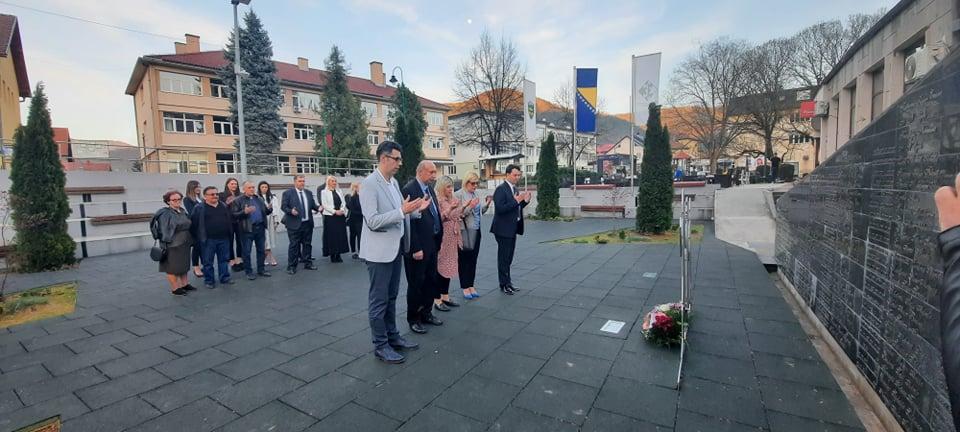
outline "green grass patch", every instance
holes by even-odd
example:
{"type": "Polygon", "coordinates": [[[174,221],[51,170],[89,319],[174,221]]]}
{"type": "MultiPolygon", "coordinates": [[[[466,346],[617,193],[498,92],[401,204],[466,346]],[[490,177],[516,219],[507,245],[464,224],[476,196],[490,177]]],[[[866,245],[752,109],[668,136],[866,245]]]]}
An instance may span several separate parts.
{"type": "Polygon", "coordinates": [[[48,286],[35,288],[25,291],[7,295],[0,304],[0,329],[29,322],[71,313],[75,310],[77,283],[71,282],[48,286]]]}
{"type": "MultiPolygon", "coordinates": [[[[675,225],[672,229],[660,234],[641,233],[633,230],[621,229],[575,237],[555,241],[561,243],[584,244],[629,244],[633,243],[656,244],[674,244],[679,243],[679,228],[675,225]]],[[[703,225],[695,225],[691,227],[691,241],[695,243],[700,241],[703,236],[703,225]]]]}

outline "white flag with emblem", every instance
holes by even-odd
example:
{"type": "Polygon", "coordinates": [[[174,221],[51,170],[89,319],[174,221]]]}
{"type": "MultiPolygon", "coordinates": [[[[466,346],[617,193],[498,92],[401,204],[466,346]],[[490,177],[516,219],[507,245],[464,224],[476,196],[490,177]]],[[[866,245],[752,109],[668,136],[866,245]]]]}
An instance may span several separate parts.
{"type": "Polygon", "coordinates": [[[523,85],[523,110],[525,142],[528,143],[538,140],[536,122],[537,115],[536,108],[536,86],[534,82],[528,80],[524,80],[523,85]]]}
{"type": "Polygon", "coordinates": [[[650,102],[659,103],[659,80],[661,60],[661,53],[640,56],[633,56],[632,61],[632,115],[635,125],[640,126],[645,126],[649,115],[649,106],[650,102]]]}

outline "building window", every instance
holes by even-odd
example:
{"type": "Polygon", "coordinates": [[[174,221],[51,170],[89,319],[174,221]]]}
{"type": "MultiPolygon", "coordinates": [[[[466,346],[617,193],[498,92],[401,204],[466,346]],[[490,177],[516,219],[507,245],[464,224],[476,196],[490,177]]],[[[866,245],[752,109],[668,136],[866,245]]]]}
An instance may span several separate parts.
{"type": "Polygon", "coordinates": [[[872,82],[871,115],[871,120],[876,119],[881,113],[883,109],[884,77],[884,69],[880,68],[871,74],[872,82]]]}
{"type": "Polygon", "coordinates": [[[213,116],[213,124],[214,134],[219,135],[237,135],[238,133],[237,129],[231,120],[227,117],[213,116]]]}
{"type": "Polygon", "coordinates": [[[385,111],[385,116],[388,118],[392,116],[396,110],[394,106],[392,105],[388,105],[388,104],[383,106],[385,111]]]}
{"type": "Polygon", "coordinates": [[[443,125],[443,114],[439,112],[427,111],[427,118],[429,126],[442,127],[443,125]]]}
{"type": "Polygon", "coordinates": [[[379,133],[375,132],[371,132],[373,133],[368,133],[367,138],[367,144],[371,146],[375,146],[379,145],[380,142],[379,137],[379,133]]]}
{"type": "Polygon", "coordinates": [[[304,111],[313,112],[319,112],[320,108],[320,95],[318,94],[296,91],[294,91],[292,98],[294,112],[300,112],[304,111]]]}
{"type": "Polygon", "coordinates": [[[206,153],[202,152],[168,152],[166,156],[167,166],[167,172],[172,173],[209,174],[209,166],[206,153]]]}
{"type": "Polygon", "coordinates": [[[166,92],[201,96],[202,92],[200,77],[176,73],[160,71],[160,91],[166,92]]]}
{"type": "Polygon", "coordinates": [[[848,89],[849,95],[849,121],[848,138],[851,138],[855,134],[856,118],[856,104],[857,90],[856,85],[848,89]]]}
{"type": "Polygon", "coordinates": [[[455,145],[451,145],[450,148],[450,152],[451,156],[456,156],[456,147],[455,145]]]}
{"type": "Polygon", "coordinates": [[[431,148],[437,150],[441,150],[443,147],[443,138],[441,137],[435,137],[433,138],[429,138],[431,144],[431,148]]]}
{"type": "Polygon", "coordinates": [[[164,132],[192,133],[199,134],[204,134],[204,125],[203,116],[198,114],[194,114],[171,112],[163,112],[163,116],[164,132]]]}
{"type": "Polygon", "coordinates": [[[451,175],[455,175],[457,174],[457,170],[456,165],[450,165],[448,168],[448,174],[451,175]]]}
{"type": "Polygon", "coordinates": [[[315,133],[314,132],[314,126],[305,124],[300,124],[294,123],[294,139],[299,140],[314,140],[315,133]]]}
{"type": "Polygon", "coordinates": [[[389,133],[385,133],[384,140],[387,141],[394,141],[394,137],[393,135],[389,133]]]}
{"type": "Polygon", "coordinates": [[[236,173],[240,170],[238,168],[238,163],[236,155],[232,153],[227,154],[221,153],[216,153],[216,160],[217,172],[222,174],[227,173],[236,173]]]}
{"type": "Polygon", "coordinates": [[[225,85],[221,80],[217,79],[210,79],[210,93],[212,97],[219,98],[228,98],[227,89],[225,85]]]}
{"type": "Polygon", "coordinates": [[[317,158],[313,157],[297,157],[296,165],[298,173],[303,174],[316,174],[318,169],[318,162],[317,158]]]}
{"type": "Polygon", "coordinates": [[[283,174],[292,174],[289,156],[277,156],[277,163],[278,173],[283,174]]]}
{"type": "Polygon", "coordinates": [[[283,123],[280,130],[279,138],[282,139],[288,139],[288,125],[287,123],[283,123]]]}
{"type": "Polygon", "coordinates": [[[361,102],[361,107],[366,114],[367,118],[370,119],[377,117],[377,104],[370,102],[361,102]]]}

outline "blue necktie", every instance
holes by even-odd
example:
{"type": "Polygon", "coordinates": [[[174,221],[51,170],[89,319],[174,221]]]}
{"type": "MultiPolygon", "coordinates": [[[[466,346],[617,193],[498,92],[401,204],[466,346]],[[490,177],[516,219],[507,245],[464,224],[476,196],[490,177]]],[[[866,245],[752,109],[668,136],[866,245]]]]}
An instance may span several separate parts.
{"type": "Polygon", "coordinates": [[[439,216],[438,212],[435,206],[436,204],[429,192],[429,188],[425,186],[423,189],[424,198],[431,198],[430,209],[431,213],[434,218],[434,234],[440,233],[439,227],[440,223],[439,216]]]}

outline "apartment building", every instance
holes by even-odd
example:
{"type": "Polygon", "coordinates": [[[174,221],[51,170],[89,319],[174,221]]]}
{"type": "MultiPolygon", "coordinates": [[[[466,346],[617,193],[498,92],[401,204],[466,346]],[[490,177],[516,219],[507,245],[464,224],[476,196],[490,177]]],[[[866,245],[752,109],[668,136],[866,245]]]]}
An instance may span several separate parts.
{"type": "MultiPolygon", "coordinates": [[[[239,156],[234,147],[237,131],[230,119],[229,102],[224,85],[217,77],[217,72],[227,64],[222,51],[200,51],[200,37],[187,33],[185,43],[175,43],[175,54],[142,56],[138,59],[125,92],[133,97],[138,139],[144,171],[178,173],[235,173],[239,171],[239,156]]],[[[314,149],[314,128],[322,124],[320,116],[315,110],[319,105],[327,72],[310,67],[308,59],[300,57],[295,64],[275,61],[284,101],[279,111],[285,124],[280,150],[275,156],[277,172],[284,174],[315,174],[323,172],[323,162],[314,149]]],[[[390,136],[387,121],[395,88],[387,85],[382,63],[374,61],[370,63],[369,78],[348,77],[348,87],[360,100],[369,122],[368,142],[372,157],[375,147],[390,136]]],[[[423,147],[425,157],[441,166],[452,165],[446,105],[420,97],[428,124],[423,147]]]]}
{"type": "Polygon", "coordinates": [[[952,49],[960,42],[960,11],[955,0],[901,0],[851,47],[825,78],[816,96],[817,105],[815,126],[819,126],[821,139],[820,160],[824,161],[893,104],[952,49]]]}

